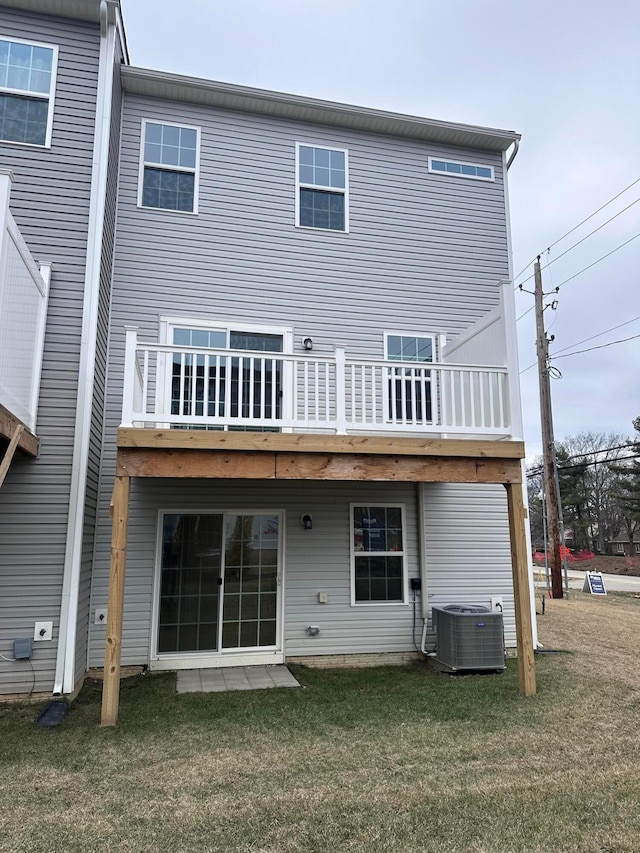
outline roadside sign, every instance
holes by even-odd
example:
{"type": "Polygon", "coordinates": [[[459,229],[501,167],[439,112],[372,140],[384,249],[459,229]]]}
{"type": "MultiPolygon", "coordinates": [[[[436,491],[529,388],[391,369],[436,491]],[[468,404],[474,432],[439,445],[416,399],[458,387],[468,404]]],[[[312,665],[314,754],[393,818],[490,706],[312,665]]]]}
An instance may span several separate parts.
{"type": "Polygon", "coordinates": [[[590,593],[594,595],[607,595],[603,577],[600,572],[586,572],[585,579],[582,591],[590,593]]]}

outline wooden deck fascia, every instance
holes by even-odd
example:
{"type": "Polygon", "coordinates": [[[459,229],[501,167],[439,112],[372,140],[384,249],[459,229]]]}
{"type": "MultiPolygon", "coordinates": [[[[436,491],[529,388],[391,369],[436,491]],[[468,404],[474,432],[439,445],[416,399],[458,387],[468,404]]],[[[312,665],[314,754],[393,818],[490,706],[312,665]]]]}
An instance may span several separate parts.
{"type": "Polygon", "coordinates": [[[32,457],[37,457],[39,453],[39,440],[37,436],[32,433],[22,421],[17,418],[7,409],[0,405],[0,437],[10,441],[16,433],[17,428],[21,426],[23,427],[16,447],[32,457]]]}

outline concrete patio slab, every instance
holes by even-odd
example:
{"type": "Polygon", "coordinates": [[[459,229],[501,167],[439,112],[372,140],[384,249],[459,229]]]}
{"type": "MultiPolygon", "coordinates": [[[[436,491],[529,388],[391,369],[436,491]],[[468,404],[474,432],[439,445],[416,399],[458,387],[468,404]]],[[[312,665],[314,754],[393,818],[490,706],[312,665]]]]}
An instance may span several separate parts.
{"type": "Polygon", "coordinates": [[[266,665],[262,666],[209,668],[205,669],[181,670],[177,672],[177,693],[205,692],[218,692],[242,690],[251,690],[286,687],[300,687],[299,683],[285,665],[266,665]]]}

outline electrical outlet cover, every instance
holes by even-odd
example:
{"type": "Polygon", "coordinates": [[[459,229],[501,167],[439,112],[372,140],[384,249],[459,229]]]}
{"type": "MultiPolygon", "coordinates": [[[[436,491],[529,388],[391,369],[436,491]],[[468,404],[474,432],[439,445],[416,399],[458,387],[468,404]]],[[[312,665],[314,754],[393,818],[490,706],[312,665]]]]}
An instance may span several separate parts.
{"type": "Polygon", "coordinates": [[[41,622],[36,622],[34,629],[34,641],[52,641],[53,621],[43,621],[41,622]]]}
{"type": "Polygon", "coordinates": [[[97,625],[106,625],[107,612],[106,609],[100,608],[95,609],[94,622],[97,625]]]}

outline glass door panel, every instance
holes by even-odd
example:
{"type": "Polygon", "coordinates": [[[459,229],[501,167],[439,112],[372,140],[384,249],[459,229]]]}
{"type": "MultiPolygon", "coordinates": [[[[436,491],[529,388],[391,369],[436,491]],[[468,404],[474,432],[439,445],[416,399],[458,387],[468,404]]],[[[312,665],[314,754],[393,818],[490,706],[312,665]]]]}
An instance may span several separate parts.
{"type": "Polygon", "coordinates": [[[218,621],[223,523],[223,515],[193,515],[165,514],[163,518],[158,637],[158,653],[213,651],[218,649],[218,621]]]}
{"type": "MultiPolygon", "coordinates": [[[[269,353],[283,353],[283,336],[279,335],[221,330],[173,328],[173,344],[222,350],[241,350],[256,352],[255,356],[231,357],[223,355],[192,354],[185,352],[172,354],[170,414],[227,417],[232,421],[239,418],[282,419],[282,362],[269,358],[269,353]]],[[[255,430],[254,426],[226,426],[187,424],[185,428],[255,430]]],[[[278,430],[273,426],[266,430],[278,430]]]]}
{"type": "Polygon", "coordinates": [[[225,526],[225,555],[222,642],[223,649],[276,646],[277,593],[278,581],[278,516],[266,515],[239,515],[227,516],[225,526]]]}

